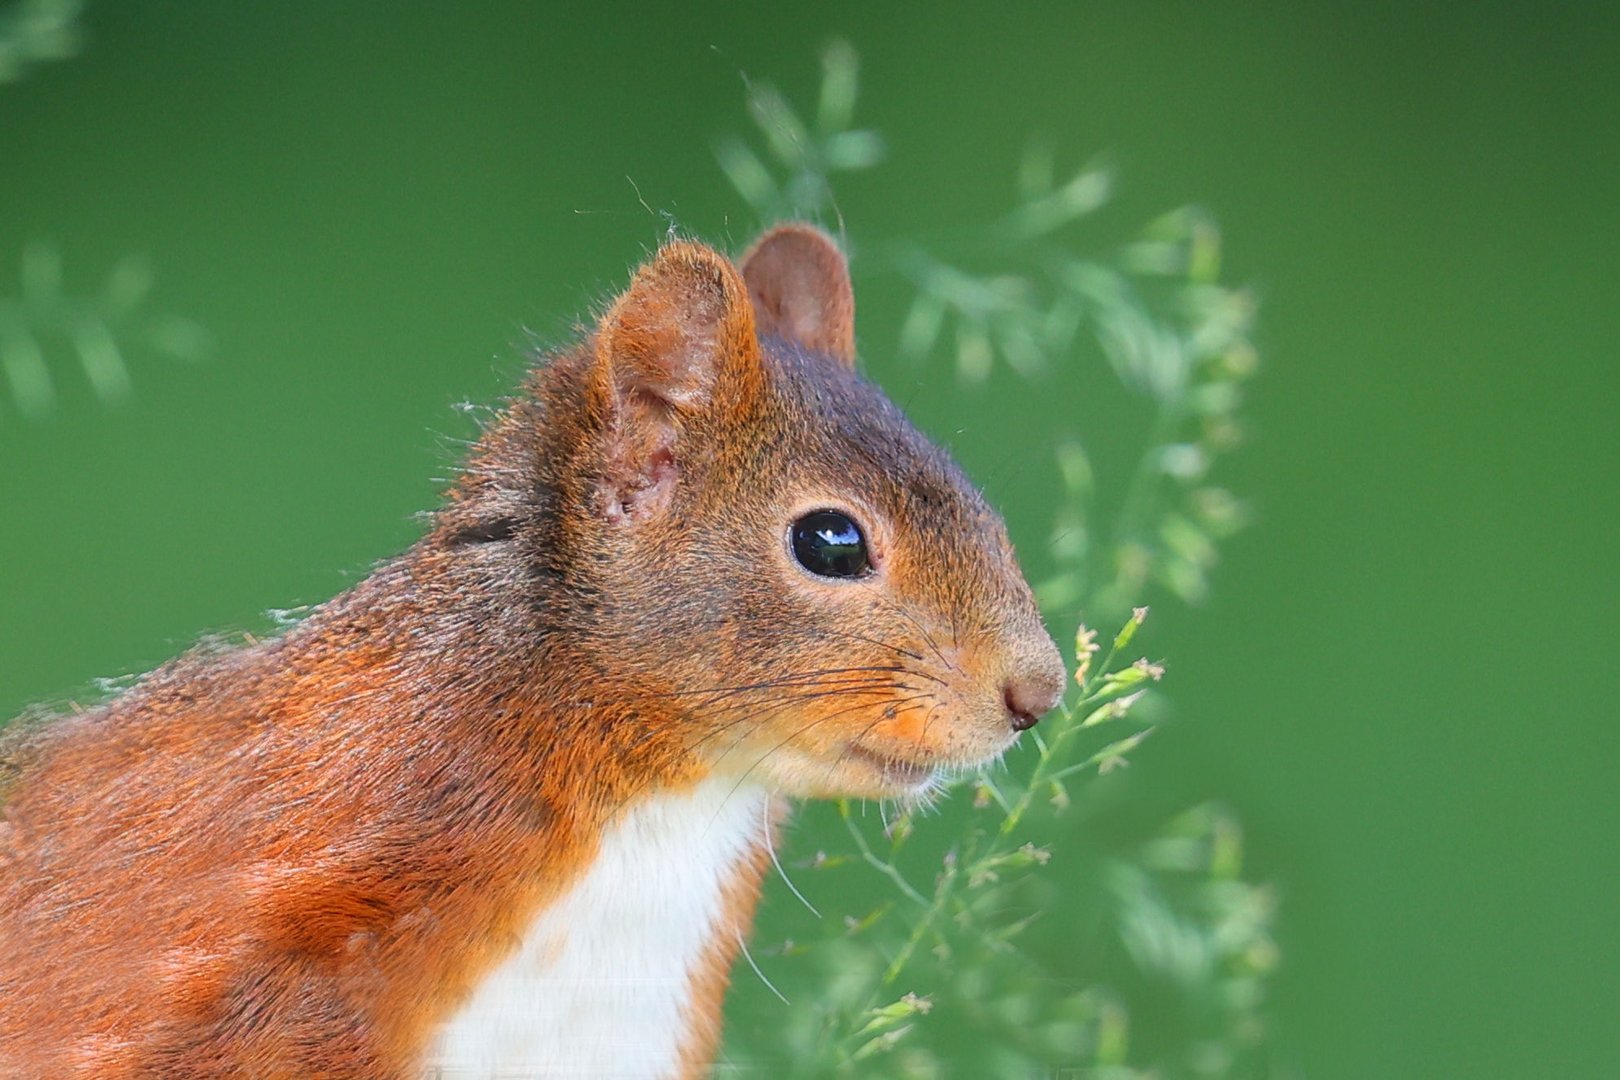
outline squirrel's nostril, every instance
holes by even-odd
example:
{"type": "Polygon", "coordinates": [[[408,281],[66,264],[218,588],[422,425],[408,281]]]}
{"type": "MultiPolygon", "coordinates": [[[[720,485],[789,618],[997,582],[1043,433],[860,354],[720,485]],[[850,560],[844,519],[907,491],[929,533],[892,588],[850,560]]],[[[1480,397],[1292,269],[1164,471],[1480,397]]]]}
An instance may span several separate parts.
{"type": "Polygon", "coordinates": [[[1044,710],[1038,712],[1028,706],[1027,699],[1023,696],[1020,684],[1017,680],[1010,680],[1004,688],[1004,704],[1011,718],[1011,724],[1015,731],[1022,732],[1035,726],[1044,710]]]}
{"type": "Polygon", "coordinates": [[[1004,686],[1004,702],[1014,730],[1021,732],[1032,728],[1042,716],[1054,707],[1061,692],[1061,681],[1055,688],[1050,679],[1038,676],[1017,675],[1008,679],[1004,686]]]}

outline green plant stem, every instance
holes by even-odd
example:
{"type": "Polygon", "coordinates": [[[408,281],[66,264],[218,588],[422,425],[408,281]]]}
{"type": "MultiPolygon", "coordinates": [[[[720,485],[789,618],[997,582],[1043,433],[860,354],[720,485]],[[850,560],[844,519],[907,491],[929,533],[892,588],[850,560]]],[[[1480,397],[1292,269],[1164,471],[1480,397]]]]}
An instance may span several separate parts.
{"type": "Polygon", "coordinates": [[[872,866],[887,877],[909,898],[920,904],[925,905],[929,903],[928,899],[907,881],[892,864],[880,858],[872,849],[851,816],[849,800],[841,800],[839,804],[839,813],[856,844],[865,862],[872,866]]]}
{"type": "Polygon", "coordinates": [[[915,926],[900,950],[884,971],[880,983],[867,1007],[871,1009],[881,988],[891,986],[903,971],[923,939],[931,930],[936,919],[945,908],[952,895],[954,884],[960,872],[959,866],[953,861],[944,872],[935,892],[934,899],[915,926]]]}

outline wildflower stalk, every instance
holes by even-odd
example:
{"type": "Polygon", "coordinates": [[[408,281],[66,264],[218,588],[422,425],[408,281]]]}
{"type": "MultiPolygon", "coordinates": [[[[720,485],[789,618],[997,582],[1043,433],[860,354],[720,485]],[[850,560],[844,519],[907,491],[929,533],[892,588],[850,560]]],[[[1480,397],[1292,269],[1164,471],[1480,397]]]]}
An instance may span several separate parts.
{"type": "Polygon", "coordinates": [[[926,905],[930,902],[924,895],[910,884],[892,863],[884,860],[877,855],[851,816],[850,800],[839,800],[839,813],[864,861],[893,882],[902,893],[919,904],[926,905]]]}

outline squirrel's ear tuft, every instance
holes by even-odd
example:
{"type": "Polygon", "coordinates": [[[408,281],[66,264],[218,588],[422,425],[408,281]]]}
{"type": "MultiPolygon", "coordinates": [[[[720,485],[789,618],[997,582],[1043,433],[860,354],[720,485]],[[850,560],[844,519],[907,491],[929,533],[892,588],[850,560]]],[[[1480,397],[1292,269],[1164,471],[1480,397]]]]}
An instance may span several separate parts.
{"type": "Polygon", "coordinates": [[[828,354],[851,367],[855,364],[854,301],[847,261],[833,240],[820,230],[800,223],[775,227],[760,238],[742,260],[742,271],[761,331],[785,338],[813,351],[828,354]]]}
{"type": "Polygon", "coordinates": [[[608,439],[602,477],[603,510],[612,518],[640,518],[666,504],[676,478],[676,445],[683,416],[703,409],[711,403],[739,401],[759,374],[758,344],[746,284],[728,258],[701,244],[676,241],[665,246],[636,273],[630,286],[601,320],[596,339],[596,388],[606,412],[608,439]]]}

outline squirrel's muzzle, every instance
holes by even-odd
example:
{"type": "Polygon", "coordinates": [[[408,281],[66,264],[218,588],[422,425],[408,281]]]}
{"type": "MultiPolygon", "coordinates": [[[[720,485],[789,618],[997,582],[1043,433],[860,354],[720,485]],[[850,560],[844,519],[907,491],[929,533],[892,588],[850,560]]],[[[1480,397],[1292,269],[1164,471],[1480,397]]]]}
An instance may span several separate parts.
{"type": "Polygon", "coordinates": [[[1003,686],[1003,700],[1014,730],[1020,732],[1030,729],[1060,701],[1065,684],[1066,672],[1057,648],[1048,635],[1041,631],[1035,643],[1021,650],[1005,678],[1003,686]]]}

